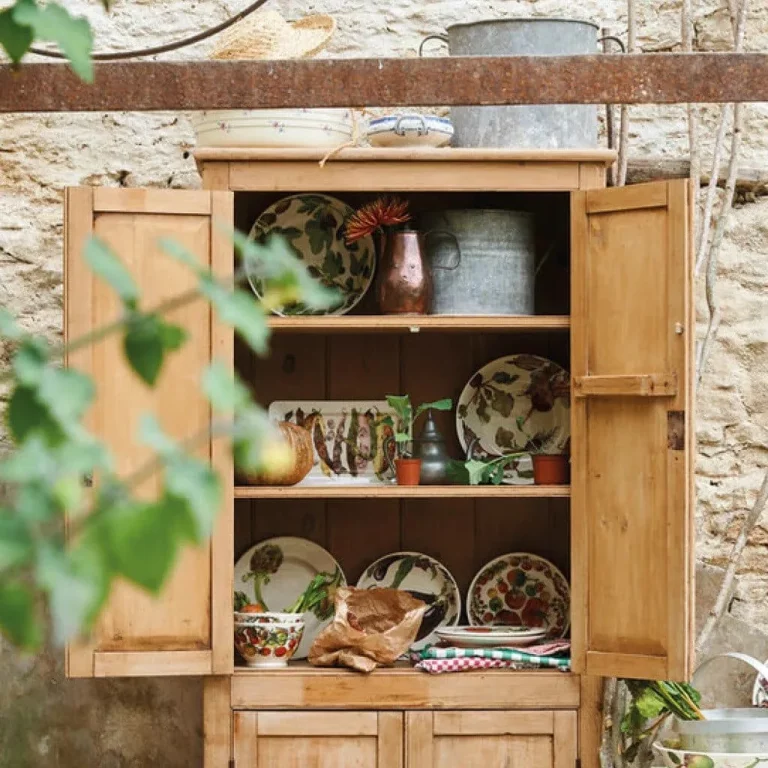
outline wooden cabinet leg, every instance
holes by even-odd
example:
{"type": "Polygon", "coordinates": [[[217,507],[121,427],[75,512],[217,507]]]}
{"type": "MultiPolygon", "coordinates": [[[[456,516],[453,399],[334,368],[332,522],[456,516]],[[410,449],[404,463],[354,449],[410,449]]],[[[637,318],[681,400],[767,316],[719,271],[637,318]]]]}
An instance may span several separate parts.
{"type": "Polygon", "coordinates": [[[602,703],[603,695],[603,678],[583,675],[581,679],[581,704],[579,712],[579,755],[581,762],[581,768],[599,768],[599,754],[602,737],[603,723],[602,703]]]}
{"type": "Polygon", "coordinates": [[[204,678],[203,699],[203,733],[204,737],[203,758],[203,768],[229,768],[232,755],[232,720],[231,697],[231,678],[227,676],[204,678]]]}

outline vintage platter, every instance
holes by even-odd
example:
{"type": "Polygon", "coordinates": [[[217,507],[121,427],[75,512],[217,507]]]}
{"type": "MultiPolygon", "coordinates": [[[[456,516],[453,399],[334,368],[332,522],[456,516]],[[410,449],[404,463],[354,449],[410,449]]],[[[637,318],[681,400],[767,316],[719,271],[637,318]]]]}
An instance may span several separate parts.
{"type": "MultiPolygon", "coordinates": [[[[376,259],[373,239],[369,236],[352,243],[346,243],[344,231],[345,220],[354,212],[352,208],[342,201],[327,195],[312,193],[289,196],[277,201],[262,212],[252,227],[249,237],[255,240],[278,234],[286,238],[297,257],[305,263],[309,273],[326,287],[336,289],[342,298],[337,306],[320,314],[342,315],[354,308],[369,289],[374,275],[376,259]]],[[[258,266],[247,262],[246,269],[249,282],[256,296],[262,297],[265,290],[265,283],[259,273],[258,266]]],[[[318,314],[298,303],[274,310],[277,315],[318,314]]]]}
{"type": "Polygon", "coordinates": [[[411,646],[411,650],[419,650],[437,641],[436,628],[457,624],[461,608],[461,597],[456,581],[446,567],[436,560],[422,553],[410,552],[398,552],[383,556],[370,565],[358,580],[357,587],[366,589],[375,588],[394,588],[404,590],[427,603],[430,607],[424,615],[416,640],[411,646]]]}
{"type": "Polygon", "coordinates": [[[498,625],[545,629],[547,638],[560,638],[566,635],[570,622],[570,591],[568,582],[557,567],[545,559],[531,553],[510,553],[496,558],[485,565],[475,576],[468,590],[466,603],[469,622],[474,626],[491,626],[498,625]]]}
{"type": "Polygon", "coordinates": [[[423,115],[415,114],[395,115],[372,119],[369,123],[366,136],[371,146],[384,147],[415,146],[441,147],[447,145],[451,140],[454,134],[454,128],[450,119],[427,115],[423,115]]]}
{"type": "Polygon", "coordinates": [[[441,641],[460,648],[509,647],[519,648],[529,646],[543,639],[546,635],[546,630],[540,629],[531,629],[519,627],[483,626],[457,626],[439,628],[434,631],[441,641]]]}
{"type": "MultiPolygon", "coordinates": [[[[464,388],[457,402],[456,419],[458,438],[464,451],[473,446],[472,456],[476,458],[486,458],[539,448],[538,452],[556,454],[568,453],[570,437],[570,376],[562,367],[548,359],[528,354],[518,354],[503,357],[488,363],[475,373],[464,388]]],[[[532,462],[529,456],[523,456],[506,470],[504,482],[510,484],[533,484],[532,462]]]]}
{"type": "Polygon", "coordinates": [[[303,636],[294,657],[298,659],[305,658],[315,637],[333,619],[333,594],[338,586],[346,586],[346,579],[337,561],[323,548],[311,541],[296,537],[277,537],[260,542],[249,549],[237,560],[234,573],[235,599],[238,603],[238,593],[243,593],[250,603],[260,602],[271,611],[283,611],[292,605],[305,590],[316,575],[323,572],[333,575],[333,582],[328,591],[327,600],[314,611],[302,614],[305,624],[303,636]]]}
{"type": "Polygon", "coordinates": [[[768,766],[768,754],[752,754],[706,752],[695,752],[667,747],[658,741],[653,747],[663,760],[666,768],[755,768],[759,766],[768,766]]]}
{"type": "MultiPolygon", "coordinates": [[[[386,401],[276,401],[269,404],[268,414],[270,419],[294,423],[307,428],[312,436],[314,455],[314,464],[308,475],[298,485],[321,485],[330,483],[353,484],[385,484],[392,478],[384,449],[384,441],[394,434],[393,428],[384,422],[387,417],[398,418],[386,401]]],[[[390,453],[394,451],[394,446],[389,446],[390,453]]]]}
{"type": "Polygon", "coordinates": [[[324,109],[288,108],[264,110],[228,110],[206,111],[197,114],[192,119],[196,134],[198,147],[248,147],[271,148],[302,147],[315,148],[333,148],[352,140],[354,122],[352,112],[346,109],[324,109]]]}

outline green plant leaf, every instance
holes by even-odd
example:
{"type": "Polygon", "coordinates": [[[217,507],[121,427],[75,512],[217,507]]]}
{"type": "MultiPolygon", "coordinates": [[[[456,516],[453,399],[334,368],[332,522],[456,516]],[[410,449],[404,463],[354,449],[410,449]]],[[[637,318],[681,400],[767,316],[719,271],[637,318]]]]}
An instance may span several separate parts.
{"type": "Polygon", "coordinates": [[[168,494],[184,501],[188,507],[193,522],[194,540],[197,544],[203,541],[210,535],[221,500],[221,491],[219,478],[208,463],[188,456],[180,455],[167,462],[165,474],[165,486],[168,494]]]}
{"type": "Polygon", "coordinates": [[[174,517],[166,514],[161,503],[131,503],[112,509],[103,521],[107,533],[113,568],[121,576],[154,594],[159,592],[175,563],[179,547],[179,529],[174,517]]]}
{"type": "Polygon", "coordinates": [[[0,337],[13,341],[19,341],[25,336],[24,332],[17,323],[13,315],[4,308],[0,306],[0,337]]]}
{"type": "Polygon", "coordinates": [[[49,443],[53,444],[61,441],[63,435],[58,425],[49,412],[46,405],[40,401],[36,391],[29,387],[18,385],[11,396],[6,413],[6,419],[11,435],[18,445],[34,434],[44,436],[49,443]]]}
{"type": "Polygon", "coordinates": [[[71,427],[77,426],[95,397],[95,386],[89,377],[73,369],[52,368],[47,367],[43,372],[38,389],[38,399],[45,405],[49,412],[65,430],[71,427]]]}
{"type": "Polygon", "coordinates": [[[418,418],[421,414],[430,409],[440,411],[447,411],[452,409],[453,405],[453,400],[449,398],[445,398],[439,400],[422,404],[418,406],[415,413],[414,420],[418,418]]]}
{"type": "Polygon", "coordinates": [[[21,343],[13,358],[13,369],[18,381],[33,388],[39,384],[48,359],[48,350],[46,342],[42,339],[27,336],[21,343]]]}
{"type": "Polygon", "coordinates": [[[3,508],[0,512],[0,572],[27,562],[31,559],[33,552],[33,543],[29,528],[25,522],[11,511],[3,508]]]}
{"type": "Polygon", "coordinates": [[[89,83],[93,82],[93,67],[91,59],[93,40],[90,25],[85,18],[71,16],[63,6],[54,2],[49,2],[42,7],[32,0],[25,0],[17,3],[13,9],[13,18],[16,23],[30,27],[36,39],[56,43],[67,58],[76,74],[83,80],[89,83]]]}
{"type": "Polygon", "coordinates": [[[269,335],[269,330],[265,312],[254,296],[239,289],[229,290],[208,275],[201,278],[201,292],[211,302],[221,321],[232,327],[257,354],[264,355],[268,348],[267,343],[269,335]]]}
{"type": "Polygon", "coordinates": [[[394,437],[395,441],[398,443],[410,442],[412,440],[411,436],[405,433],[395,432],[394,437]]]}
{"type": "Polygon", "coordinates": [[[7,455],[0,463],[0,480],[7,482],[20,484],[29,482],[34,479],[42,479],[47,480],[55,470],[55,464],[51,452],[42,437],[33,435],[21,443],[16,450],[7,455]]]}
{"type": "Polygon", "coordinates": [[[18,23],[14,17],[14,6],[0,12],[0,44],[5,50],[11,60],[15,64],[19,63],[31,46],[34,40],[32,29],[28,26],[18,23]]]}
{"type": "Polygon", "coordinates": [[[388,404],[395,412],[402,422],[405,427],[411,424],[412,409],[409,395],[386,395],[386,399],[388,404]]]}
{"type": "Polygon", "coordinates": [[[18,582],[5,582],[0,584],[0,630],[17,646],[25,650],[36,650],[41,642],[41,633],[37,618],[34,597],[30,589],[26,586],[18,582]]]}
{"type": "Polygon", "coordinates": [[[218,411],[235,411],[246,407],[250,402],[250,394],[248,389],[225,363],[218,361],[214,361],[203,374],[203,391],[214,409],[218,411]]]}
{"type": "Polygon", "coordinates": [[[137,306],[140,296],[139,288],[130,273],[112,249],[100,238],[93,235],[86,244],[84,251],[84,259],[93,272],[110,286],[116,293],[126,307],[133,310],[137,306]]]}
{"type": "Polygon", "coordinates": [[[126,357],[135,373],[149,386],[154,386],[162,369],[166,348],[162,321],[155,315],[134,315],[128,322],[127,328],[123,342],[123,349],[126,357]]]}
{"type": "Polygon", "coordinates": [[[165,434],[156,418],[153,414],[143,414],[139,420],[138,437],[142,442],[150,447],[161,456],[167,459],[177,454],[179,450],[177,443],[165,434]]]}
{"type": "Polygon", "coordinates": [[[464,465],[467,472],[470,485],[478,485],[483,483],[486,479],[486,475],[488,471],[488,465],[484,462],[476,460],[468,460],[464,465]]]}

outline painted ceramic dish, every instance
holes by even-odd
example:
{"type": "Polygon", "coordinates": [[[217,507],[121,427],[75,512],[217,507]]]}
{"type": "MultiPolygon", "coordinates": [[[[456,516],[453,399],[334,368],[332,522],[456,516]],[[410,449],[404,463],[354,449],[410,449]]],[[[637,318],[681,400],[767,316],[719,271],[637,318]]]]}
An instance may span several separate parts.
{"type": "Polygon", "coordinates": [[[450,119],[413,113],[398,116],[394,115],[374,119],[369,122],[367,133],[368,142],[373,146],[382,147],[419,146],[440,147],[449,144],[454,134],[454,128],[450,119]]]}
{"type": "Polygon", "coordinates": [[[244,599],[249,603],[259,603],[269,610],[285,611],[294,604],[318,574],[327,574],[327,583],[322,601],[312,610],[304,613],[305,630],[295,658],[305,658],[315,637],[333,618],[333,599],[337,587],[346,585],[344,574],[335,559],[323,548],[309,540],[293,537],[278,537],[263,541],[249,549],[236,563],[234,574],[236,604],[244,599]]]}
{"type": "Polygon", "coordinates": [[[567,633],[569,626],[570,592],[566,579],[556,566],[539,556],[527,553],[512,553],[495,558],[481,569],[471,583],[467,597],[467,613],[471,626],[498,625],[545,629],[547,638],[561,638],[567,633]]]}
{"type": "MultiPolygon", "coordinates": [[[[768,707],[768,681],[761,674],[757,674],[753,688],[752,703],[758,707],[768,707]]],[[[768,666],[768,660],[766,660],[763,665],[768,666]]]]}
{"type": "Polygon", "coordinates": [[[293,657],[300,645],[305,627],[304,621],[298,621],[286,623],[253,624],[239,622],[235,624],[234,637],[235,647],[247,666],[273,668],[286,666],[289,659],[293,657]]]}
{"type": "MultiPolygon", "coordinates": [[[[519,354],[500,358],[485,365],[467,383],[457,403],[456,420],[459,441],[465,451],[473,445],[473,458],[484,459],[522,451],[535,451],[540,453],[561,454],[568,452],[570,437],[570,376],[565,370],[551,360],[528,354],[519,354]]],[[[532,462],[528,455],[514,462],[505,473],[504,482],[511,484],[531,484],[533,480],[532,462]]]]}
{"type": "Polygon", "coordinates": [[[438,628],[435,632],[441,641],[460,648],[512,647],[517,648],[531,645],[543,639],[546,635],[546,630],[532,629],[517,627],[456,626],[448,628],[438,628]]]}
{"type": "MultiPolygon", "coordinates": [[[[340,200],[323,194],[302,194],[283,198],[272,205],[261,214],[251,229],[250,238],[256,240],[278,234],[286,239],[296,256],[305,263],[309,273],[326,287],[336,290],[341,297],[338,306],[318,314],[342,315],[354,308],[370,287],[375,269],[375,251],[373,239],[369,236],[349,244],[345,242],[344,227],[345,221],[354,210],[340,200]]],[[[259,271],[259,264],[248,263],[245,267],[251,287],[258,297],[263,297],[267,285],[259,271]]],[[[316,313],[299,302],[274,311],[280,315],[300,315],[316,313]]]]}
{"type": "Polygon", "coordinates": [[[412,552],[398,552],[381,557],[366,569],[357,584],[357,588],[392,588],[405,590],[413,596],[425,602],[429,607],[423,618],[416,640],[411,646],[411,650],[419,650],[438,640],[435,630],[439,627],[454,625],[458,622],[461,606],[460,592],[454,578],[444,566],[436,560],[424,554],[412,552]]]}
{"type": "Polygon", "coordinates": [[[351,110],[337,109],[288,108],[263,110],[222,110],[202,112],[192,118],[199,147],[268,147],[272,148],[291,147],[332,148],[350,141],[353,136],[353,118],[351,110]]]}
{"type": "Polygon", "coordinates": [[[768,754],[711,753],[691,752],[667,747],[657,741],[653,746],[664,762],[665,768],[755,768],[759,766],[768,766],[768,754]]]}
{"type": "MultiPolygon", "coordinates": [[[[346,484],[359,483],[385,483],[392,477],[384,450],[384,441],[395,433],[392,427],[385,423],[387,416],[396,419],[395,414],[385,401],[277,401],[270,404],[268,411],[270,419],[295,423],[307,429],[311,433],[314,450],[314,465],[300,485],[316,485],[331,482],[346,484]]],[[[394,453],[394,445],[388,449],[394,453]]]]}

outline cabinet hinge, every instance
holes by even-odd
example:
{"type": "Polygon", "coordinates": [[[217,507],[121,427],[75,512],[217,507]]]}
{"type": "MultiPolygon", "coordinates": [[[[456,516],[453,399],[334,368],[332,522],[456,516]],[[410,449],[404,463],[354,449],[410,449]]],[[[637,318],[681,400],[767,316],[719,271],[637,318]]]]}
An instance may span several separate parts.
{"type": "MultiPolygon", "coordinates": [[[[228,764],[228,768],[235,768],[235,761],[234,759],[230,759],[228,764]]],[[[577,768],[579,768],[581,767],[577,765],[577,768]]]]}

